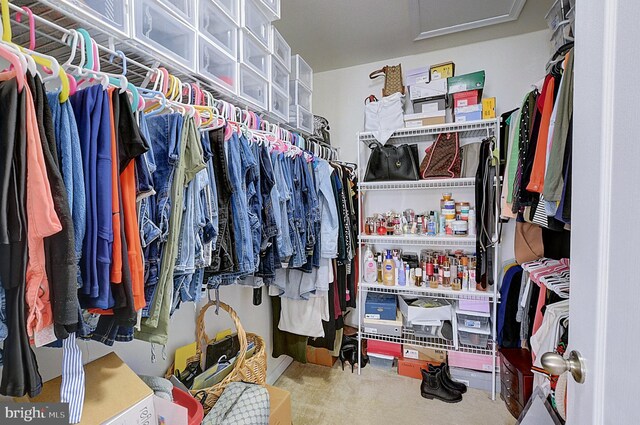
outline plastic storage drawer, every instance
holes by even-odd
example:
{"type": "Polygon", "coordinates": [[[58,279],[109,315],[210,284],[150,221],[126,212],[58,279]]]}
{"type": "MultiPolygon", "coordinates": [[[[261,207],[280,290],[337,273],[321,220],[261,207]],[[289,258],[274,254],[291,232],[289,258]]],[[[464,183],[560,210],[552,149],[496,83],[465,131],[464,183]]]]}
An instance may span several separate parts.
{"type": "Polygon", "coordinates": [[[294,55],[291,59],[291,78],[299,81],[305,86],[312,91],[313,72],[310,66],[304,61],[300,55],[294,55]]]}
{"type": "Polygon", "coordinates": [[[270,82],[275,86],[281,91],[288,93],[287,98],[290,94],[289,87],[289,81],[290,73],[279,61],[275,60],[272,54],[271,63],[271,75],[270,82]]]}
{"type": "Polygon", "coordinates": [[[487,348],[490,332],[489,328],[478,329],[458,326],[459,343],[464,345],[473,346],[480,348],[487,348]]]}
{"type": "Polygon", "coordinates": [[[281,0],[260,0],[260,4],[268,16],[272,21],[280,19],[281,15],[281,0]]]}
{"type": "Polygon", "coordinates": [[[279,60],[283,64],[287,71],[291,71],[291,49],[289,45],[284,38],[275,27],[272,27],[272,41],[271,43],[273,56],[279,60]]]}
{"type": "Polygon", "coordinates": [[[243,0],[244,6],[242,15],[242,26],[251,32],[266,48],[270,48],[271,28],[271,21],[264,12],[258,5],[255,0],[243,0]]]}
{"type": "Polygon", "coordinates": [[[282,91],[272,84],[270,86],[270,101],[269,99],[270,106],[269,110],[272,114],[281,119],[285,123],[289,121],[289,97],[286,93],[282,91]]]}
{"type": "MultiPolygon", "coordinates": [[[[450,367],[451,378],[456,381],[461,382],[468,386],[468,387],[488,392],[492,391],[492,372],[481,372],[474,370],[454,367],[450,367]]],[[[496,374],[495,378],[496,386],[496,392],[500,393],[501,391],[500,374],[496,374]]]]}
{"type": "Polygon", "coordinates": [[[303,132],[309,134],[313,133],[313,115],[308,111],[298,105],[290,105],[289,112],[290,115],[289,120],[289,124],[293,126],[303,132]]]}
{"type": "Polygon", "coordinates": [[[245,30],[240,30],[240,41],[241,45],[240,50],[240,62],[250,67],[254,71],[266,79],[270,78],[270,55],[267,49],[258,43],[252,35],[245,30]]]}
{"type": "MultiPolygon", "coordinates": [[[[239,26],[241,24],[240,19],[240,0],[213,0],[213,2],[217,4],[233,21],[235,23],[239,26]]],[[[199,0],[201,3],[207,0],[199,0]]]]}
{"type": "Polygon", "coordinates": [[[235,59],[231,57],[214,44],[202,37],[199,37],[198,73],[208,78],[217,85],[225,89],[233,94],[237,94],[238,65],[235,59]]]}
{"type": "Polygon", "coordinates": [[[463,327],[471,328],[476,329],[483,329],[488,327],[490,319],[489,318],[489,313],[470,312],[468,311],[456,310],[458,324],[463,327]]]}
{"type": "Polygon", "coordinates": [[[299,79],[290,81],[289,91],[291,104],[296,105],[303,107],[306,111],[312,112],[312,92],[299,82],[299,79]]]}
{"type": "Polygon", "coordinates": [[[377,354],[369,354],[369,358],[371,367],[378,369],[390,370],[394,367],[395,359],[394,357],[385,355],[377,354]]]}
{"type": "Polygon", "coordinates": [[[260,76],[245,65],[240,64],[239,79],[239,94],[241,98],[264,110],[268,110],[268,81],[260,76]]]}
{"type": "Polygon", "coordinates": [[[566,38],[569,30],[570,30],[570,21],[563,21],[556,29],[553,34],[550,40],[552,46],[554,50],[557,50],[570,40],[566,38]]]}
{"type": "Polygon", "coordinates": [[[129,34],[129,24],[127,12],[127,4],[126,0],[113,0],[110,5],[103,0],[61,0],[54,3],[66,12],[81,19],[88,19],[96,22],[99,26],[114,29],[128,36],[129,34]]]}
{"type": "Polygon", "coordinates": [[[194,29],[174,17],[171,12],[155,0],[135,0],[134,5],[134,22],[133,26],[135,39],[147,45],[160,53],[165,55],[168,59],[176,61],[192,70],[195,70],[196,33],[194,29]]]}
{"type": "Polygon", "coordinates": [[[195,27],[196,23],[196,0],[159,0],[163,3],[175,13],[190,24],[195,27]]]}
{"type": "Polygon", "coordinates": [[[211,0],[200,0],[199,26],[198,27],[200,34],[206,37],[233,57],[237,58],[238,27],[228,15],[216,4],[211,0]]]}

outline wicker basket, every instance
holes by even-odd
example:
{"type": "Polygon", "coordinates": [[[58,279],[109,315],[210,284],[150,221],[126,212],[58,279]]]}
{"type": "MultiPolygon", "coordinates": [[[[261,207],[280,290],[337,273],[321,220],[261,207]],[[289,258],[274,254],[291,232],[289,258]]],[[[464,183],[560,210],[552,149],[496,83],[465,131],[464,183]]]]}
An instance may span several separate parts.
{"type": "MultiPolygon", "coordinates": [[[[200,401],[204,408],[205,416],[215,404],[227,385],[232,382],[241,381],[259,384],[264,384],[266,380],[267,359],[265,342],[258,334],[246,333],[235,311],[227,304],[219,301],[219,306],[228,313],[233,321],[237,331],[240,347],[236,362],[232,371],[219,383],[206,389],[190,390],[191,394],[200,401]],[[249,358],[245,359],[249,340],[255,343],[255,353],[249,358]]],[[[217,305],[216,301],[211,301],[200,309],[197,319],[197,325],[196,355],[188,360],[201,362],[203,350],[211,341],[205,331],[205,322],[204,317],[207,310],[211,307],[217,305]]],[[[167,378],[173,374],[174,365],[172,365],[167,372],[167,378]]]]}

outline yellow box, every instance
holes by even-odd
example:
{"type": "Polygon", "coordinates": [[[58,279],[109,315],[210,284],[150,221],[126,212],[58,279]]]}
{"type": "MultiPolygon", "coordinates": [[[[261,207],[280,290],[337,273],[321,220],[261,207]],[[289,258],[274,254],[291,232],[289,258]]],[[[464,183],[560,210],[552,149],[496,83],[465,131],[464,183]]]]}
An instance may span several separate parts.
{"type": "Polygon", "coordinates": [[[447,62],[445,63],[438,64],[430,66],[430,72],[431,80],[446,79],[454,76],[455,64],[452,62],[447,62]]]}
{"type": "Polygon", "coordinates": [[[483,119],[492,119],[496,118],[496,100],[495,96],[490,98],[483,98],[482,101],[483,119]]]}

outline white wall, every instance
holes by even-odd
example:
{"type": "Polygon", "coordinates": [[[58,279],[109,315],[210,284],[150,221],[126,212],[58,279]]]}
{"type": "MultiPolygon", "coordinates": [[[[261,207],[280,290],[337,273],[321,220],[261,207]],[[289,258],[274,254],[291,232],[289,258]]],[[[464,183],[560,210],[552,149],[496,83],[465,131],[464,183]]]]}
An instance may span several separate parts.
{"type": "MultiPolygon", "coordinates": [[[[364,99],[372,93],[380,99],[382,87],[382,79],[370,80],[368,74],[385,65],[394,65],[401,63],[404,72],[411,69],[449,61],[454,61],[456,75],[482,70],[486,70],[484,97],[497,97],[497,115],[520,106],[525,95],[533,85],[545,76],[545,66],[552,52],[549,41],[551,33],[547,30],[525,34],[421,54],[390,59],[382,61],[314,74],[313,99],[314,114],[326,117],[330,124],[332,145],[339,148],[341,160],[357,162],[357,133],[363,130],[363,111],[364,99]]],[[[515,226],[513,220],[504,227],[500,256],[502,261],[513,258],[513,240],[515,226]]]]}
{"type": "MultiPolygon", "coordinates": [[[[151,362],[151,344],[137,340],[127,343],[116,342],[112,348],[97,342],[77,341],[83,352],[83,359],[85,363],[96,359],[109,352],[114,351],[138,374],[155,375],[163,375],[172,362],[175,349],[195,341],[196,312],[194,303],[182,304],[170,321],[169,340],[166,350],[166,361],[163,357],[161,346],[155,345],[156,363],[151,362]]],[[[271,358],[272,344],[272,330],[271,305],[265,288],[263,295],[263,303],[257,307],[252,304],[253,294],[251,288],[238,286],[220,288],[220,300],[230,305],[238,314],[245,330],[262,336],[266,343],[268,363],[268,382],[273,383],[289,364],[291,359],[285,356],[275,359],[271,358]]],[[[61,374],[62,349],[40,348],[35,350],[41,375],[45,381],[61,374]]],[[[218,331],[234,327],[227,313],[221,310],[217,317],[212,306],[206,313],[207,333],[212,338],[218,331]]],[[[215,291],[211,291],[212,297],[215,291]]],[[[209,300],[205,299],[203,304],[209,300]]]]}

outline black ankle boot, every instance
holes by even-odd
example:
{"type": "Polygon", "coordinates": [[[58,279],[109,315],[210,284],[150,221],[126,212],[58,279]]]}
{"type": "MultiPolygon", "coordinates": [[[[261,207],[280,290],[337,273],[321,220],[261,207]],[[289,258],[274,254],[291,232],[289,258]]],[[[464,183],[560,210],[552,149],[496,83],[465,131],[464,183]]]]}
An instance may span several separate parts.
{"type": "Polygon", "coordinates": [[[446,387],[450,389],[461,393],[462,394],[466,393],[468,387],[464,384],[453,380],[450,374],[449,366],[445,363],[441,363],[440,367],[429,364],[429,371],[442,370],[442,379],[443,383],[446,387]]]}
{"type": "Polygon", "coordinates": [[[423,379],[421,386],[421,396],[428,399],[433,399],[435,398],[448,403],[456,403],[462,401],[462,396],[460,392],[450,389],[443,384],[443,376],[442,378],[443,371],[439,369],[432,371],[421,369],[423,379]]]}

